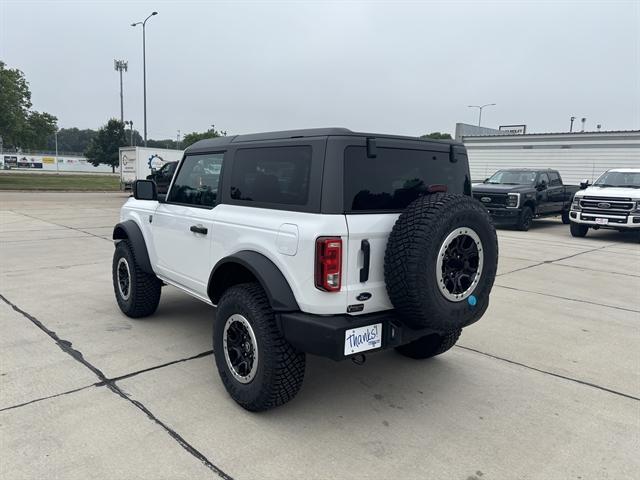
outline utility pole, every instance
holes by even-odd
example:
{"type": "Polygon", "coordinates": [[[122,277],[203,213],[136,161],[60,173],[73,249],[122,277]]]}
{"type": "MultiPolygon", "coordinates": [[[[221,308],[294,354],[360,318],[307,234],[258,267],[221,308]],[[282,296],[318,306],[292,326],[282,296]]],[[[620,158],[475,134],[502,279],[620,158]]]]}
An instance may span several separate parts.
{"type": "Polygon", "coordinates": [[[181,132],[178,128],[177,132],[176,143],[176,149],[180,150],[181,136],[181,132]]]}
{"type": "Polygon", "coordinates": [[[120,100],[121,120],[124,124],[123,103],[123,71],[126,72],[128,68],[128,62],[123,60],[114,60],[114,70],[119,71],[120,83],[120,100]]]}
{"type": "Polygon", "coordinates": [[[570,119],[570,133],[572,133],[573,125],[574,122],[576,118],[575,116],[571,116],[570,119]]]}

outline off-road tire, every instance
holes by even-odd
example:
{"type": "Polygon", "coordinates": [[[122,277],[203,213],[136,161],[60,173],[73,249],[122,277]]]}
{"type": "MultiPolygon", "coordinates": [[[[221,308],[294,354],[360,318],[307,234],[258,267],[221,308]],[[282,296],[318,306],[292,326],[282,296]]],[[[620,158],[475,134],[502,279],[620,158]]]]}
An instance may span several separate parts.
{"type": "Polygon", "coordinates": [[[451,332],[475,322],[482,316],[489,304],[489,295],[493,285],[497,268],[498,254],[497,236],[490,215],[480,203],[468,196],[438,193],[421,197],[408,206],[396,222],[389,237],[385,254],[385,280],[388,295],[393,305],[406,324],[418,328],[428,327],[441,332],[451,332]],[[472,296],[461,301],[451,301],[444,297],[437,279],[437,258],[447,236],[459,227],[466,227],[474,230],[481,240],[484,258],[482,270],[472,296]]]}
{"type": "Polygon", "coordinates": [[[256,283],[246,283],[231,287],[221,297],[216,312],[213,331],[213,348],[216,365],[221,379],[230,396],[241,406],[247,410],[256,412],[263,411],[282,405],[293,399],[301,388],[305,370],[305,354],[297,350],[287,342],[278,329],[273,311],[261,286],[256,283]],[[225,358],[223,342],[223,334],[226,321],[234,314],[240,314],[248,321],[255,334],[258,350],[258,364],[255,376],[249,383],[242,383],[233,376],[225,358]]]}
{"type": "Polygon", "coordinates": [[[533,210],[528,206],[526,206],[522,209],[517,226],[517,229],[521,231],[528,231],[530,227],[533,220],[533,210]]]}
{"type": "Polygon", "coordinates": [[[118,305],[123,313],[132,318],[142,318],[153,314],[156,310],[160,300],[162,283],[155,275],[144,272],[136,261],[134,252],[129,241],[125,239],[118,242],[115,249],[112,265],[112,275],[114,291],[118,305]],[[122,257],[127,262],[130,274],[130,282],[128,298],[123,298],[118,286],[118,274],[117,276],[118,263],[122,257]]]}
{"type": "Polygon", "coordinates": [[[586,236],[589,229],[590,228],[586,225],[580,224],[579,223],[571,222],[570,225],[570,232],[573,237],[576,237],[581,238],[586,236]]]}
{"type": "Polygon", "coordinates": [[[563,210],[561,216],[562,223],[566,225],[571,223],[570,221],[569,210],[563,210]]]}
{"type": "Polygon", "coordinates": [[[433,334],[422,337],[410,343],[395,348],[396,351],[402,355],[414,359],[424,359],[433,357],[441,354],[449,350],[455,345],[463,330],[459,329],[443,335],[433,334]]]}

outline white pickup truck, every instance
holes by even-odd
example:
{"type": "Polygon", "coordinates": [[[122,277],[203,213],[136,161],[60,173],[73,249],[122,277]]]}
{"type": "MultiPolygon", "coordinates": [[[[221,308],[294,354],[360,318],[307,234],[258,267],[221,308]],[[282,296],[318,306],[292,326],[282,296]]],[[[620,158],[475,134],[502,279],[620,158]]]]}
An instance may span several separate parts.
{"type": "Polygon", "coordinates": [[[590,186],[586,180],[581,183],[581,190],[575,194],[570,211],[570,226],[572,237],[584,237],[590,228],[597,230],[601,228],[614,229],[621,231],[634,232],[640,242],[640,168],[621,168],[606,171],[590,186]]]}

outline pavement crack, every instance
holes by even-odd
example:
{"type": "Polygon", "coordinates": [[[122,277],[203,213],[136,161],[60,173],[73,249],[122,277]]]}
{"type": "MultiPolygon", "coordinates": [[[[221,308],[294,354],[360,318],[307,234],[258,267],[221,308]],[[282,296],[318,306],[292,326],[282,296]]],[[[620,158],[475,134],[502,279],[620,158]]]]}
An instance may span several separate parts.
{"type": "Polygon", "coordinates": [[[502,357],[471,348],[460,345],[456,345],[456,348],[458,348],[473,352],[498,360],[502,361],[544,374],[594,388],[603,391],[626,398],[638,401],[640,401],[640,398],[635,396],[618,391],[592,383],[541,369],[502,357]]]}
{"type": "Polygon", "coordinates": [[[110,382],[114,382],[130,378],[140,374],[155,370],[176,364],[188,361],[205,357],[213,354],[213,350],[209,350],[190,357],[185,358],[172,361],[162,364],[132,372],[127,374],[109,379],[110,382]]]}
{"type": "Polygon", "coordinates": [[[2,412],[18,408],[25,406],[42,401],[63,396],[81,391],[89,388],[98,386],[100,384],[96,383],[96,384],[87,385],[82,387],[71,390],[48,396],[39,398],[26,402],[14,405],[0,409],[0,412],[2,412]]]}
{"type": "Polygon", "coordinates": [[[512,287],[498,284],[494,284],[494,287],[507,289],[520,292],[527,293],[544,296],[575,302],[598,306],[608,308],[624,311],[635,313],[640,313],[640,310],[639,310],[606,304],[603,304],[586,300],[579,299],[561,296],[548,293],[539,292],[512,287]]]}
{"type": "MultiPolygon", "coordinates": [[[[94,373],[100,381],[96,386],[105,386],[114,393],[130,403],[146,414],[148,418],[155,422],[185,450],[190,454],[200,461],[208,468],[222,478],[226,480],[232,480],[234,479],[216,466],[203,454],[188,442],[179,434],[159,419],[145,406],[140,402],[129,397],[112,379],[108,379],[101,370],[94,366],[84,358],[81,352],[73,348],[70,341],[62,339],[53,331],[49,329],[39,320],[8,300],[4,295],[0,294],[0,299],[16,311],[29,320],[37,327],[51,338],[62,350],[94,373]]],[[[196,356],[204,356],[212,352],[204,352],[196,356]]],[[[172,363],[189,360],[183,359],[172,363]]],[[[150,369],[161,368],[161,366],[150,368],[150,369]]],[[[142,372],[134,372],[132,375],[142,372]]]]}
{"type": "MultiPolygon", "coordinates": [[[[21,212],[17,212],[11,211],[14,213],[28,217],[34,219],[57,226],[62,228],[69,229],[89,235],[107,241],[112,242],[112,240],[103,236],[97,235],[85,230],[78,228],[73,227],[66,225],[56,223],[31,215],[21,212]]],[[[89,227],[92,228],[105,228],[103,227],[89,227]]]]}

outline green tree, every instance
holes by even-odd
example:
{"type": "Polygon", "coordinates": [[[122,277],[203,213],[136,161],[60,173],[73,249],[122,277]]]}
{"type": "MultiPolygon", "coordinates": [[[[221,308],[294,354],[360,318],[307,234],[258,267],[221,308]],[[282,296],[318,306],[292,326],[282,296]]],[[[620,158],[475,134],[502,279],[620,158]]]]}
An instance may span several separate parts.
{"type": "MultiPolygon", "coordinates": [[[[58,152],[79,153],[86,151],[91,140],[97,135],[97,131],[92,129],[62,128],[57,133],[58,152]]],[[[51,151],[55,149],[55,139],[53,135],[48,137],[46,144],[46,150],[51,151]]]]}
{"type": "Polygon", "coordinates": [[[52,135],[56,128],[57,118],[49,114],[31,111],[31,94],[28,83],[20,69],[7,69],[4,62],[0,61],[0,135],[3,139],[3,143],[8,147],[35,148],[41,148],[45,146],[48,135],[52,135]]]}
{"type": "Polygon", "coordinates": [[[452,139],[452,137],[449,133],[434,132],[420,136],[421,139],[452,139]]]}
{"type": "Polygon", "coordinates": [[[116,119],[110,119],[105,126],[99,129],[96,135],[90,142],[85,154],[88,160],[95,166],[102,164],[106,164],[111,166],[114,173],[115,168],[119,163],[119,148],[128,144],[125,134],[125,127],[123,123],[116,119]]]}
{"type": "Polygon", "coordinates": [[[201,140],[210,138],[214,138],[227,135],[227,131],[217,131],[213,125],[211,126],[213,127],[204,132],[193,132],[185,135],[181,142],[180,148],[184,149],[196,142],[201,140]]]}
{"type": "Polygon", "coordinates": [[[26,124],[22,132],[22,140],[20,144],[21,147],[33,149],[41,149],[45,148],[48,140],[53,137],[57,128],[57,118],[47,113],[33,112],[28,113],[26,124]]]}

